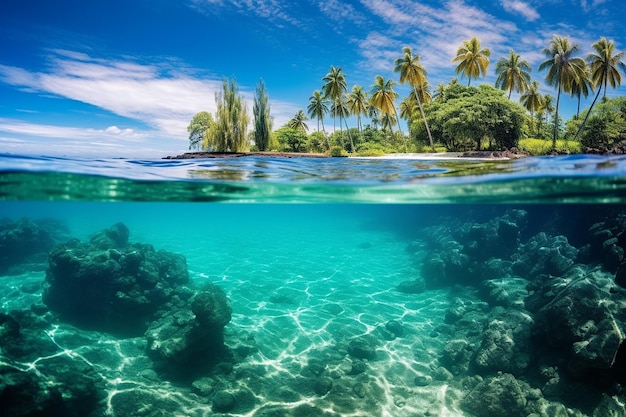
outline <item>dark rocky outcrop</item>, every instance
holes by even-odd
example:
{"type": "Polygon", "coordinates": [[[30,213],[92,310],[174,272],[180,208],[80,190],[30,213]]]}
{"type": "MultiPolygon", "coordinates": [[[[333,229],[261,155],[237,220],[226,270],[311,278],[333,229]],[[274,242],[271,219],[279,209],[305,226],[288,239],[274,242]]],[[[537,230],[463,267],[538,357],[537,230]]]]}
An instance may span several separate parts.
{"type": "Polygon", "coordinates": [[[43,297],[44,303],[66,321],[92,329],[129,335],[140,335],[146,330],[148,323],[154,319],[157,311],[179,295],[181,286],[189,282],[186,260],[183,256],[162,250],[155,250],[150,244],[128,243],[129,231],[123,224],[118,224],[94,235],[88,243],[72,240],[54,247],[49,254],[49,265],[43,297]]]}
{"type": "Polygon", "coordinates": [[[33,271],[37,265],[44,270],[48,252],[56,243],[66,240],[69,236],[68,229],[60,222],[49,219],[37,220],[25,218],[17,221],[6,219],[0,220],[0,275],[7,274],[19,274],[24,272],[24,267],[28,266],[27,271],[33,271]]]}
{"type": "Polygon", "coordinates": [[[229,301],[223,291],[215,285],[207,285],[191,299],[190,306],[181,308],[151,323],[146,333],[148,355],[152,358],[155,368],[167,374],[177,377],[192,377],[197,373],[209,369],[221,360],[228,360],[230,353],[224,344],[223,328],[230,321],[232,312],[229,301]]]}

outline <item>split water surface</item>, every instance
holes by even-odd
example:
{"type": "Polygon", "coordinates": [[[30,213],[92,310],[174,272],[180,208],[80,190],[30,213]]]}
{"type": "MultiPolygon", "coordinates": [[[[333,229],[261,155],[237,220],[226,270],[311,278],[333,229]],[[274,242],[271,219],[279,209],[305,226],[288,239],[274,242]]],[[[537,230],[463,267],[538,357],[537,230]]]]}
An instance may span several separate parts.
{"type": "Polygon", "coordinates": [[[496,160],[399,157],[386,159],[328,158],[323,159],[250,157],[192,160],[75,159],[5,155],[0,157],[0,414],[4,416],[419,416],[625,416],[626,378],[626,159],[618,157],[574,156],[496,160]]]}

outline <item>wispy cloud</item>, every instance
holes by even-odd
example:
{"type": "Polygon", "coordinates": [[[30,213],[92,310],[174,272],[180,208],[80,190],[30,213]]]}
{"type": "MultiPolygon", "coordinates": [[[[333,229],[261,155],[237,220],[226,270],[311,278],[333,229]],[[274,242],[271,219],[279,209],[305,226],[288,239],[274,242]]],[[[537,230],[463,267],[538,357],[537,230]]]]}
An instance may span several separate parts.
{"type": "Polygon", "coordinates": [[[294,7],[294,3],[277,0],[191,0],[192,7],[204,13],[215,14],[219,14],[225,11],[233,11],[248,14],[252,14],[267,19],[276,23],[288,23],[294,26],[299,26],[303,23],[291,13],[290,9],[294,7]]]}
{"type": "MultiPolygon", "coordinates": [[[[187,140],[186,128],[194,114],[200,111],[216,112],[215,93],[222,88],[222,80],[176,68],[170,63],[145,64],[131,61],[97,58],[73,51],[57,50],[52,53],[48,70],[35,72],[16,67],[0,65],[0,81],[28,92],[70,99],[89,104],[148,126],[144,131],[115,126],[94,127],[90,129],[1,121],[0,131],[35,136],[60,138],[69,137],[89,139],[102,138],[147,141],[156,136],[182,140],[187,140]]],[[[275,118],[275,123],[285,123],[297,110],[297,105],[277,100],[271,100],[272,114],[275,118]]],[[[252,119],[253,88],[239,87],[252,119]]]]}
{"type": "Polygon", "coordinates": [[[526,2],[518,0],[502,0],[501,4],[506,11],[513,13],[519,14],[524,17],[528,21],[533,21],[537,20],[540,16],[536,9],[526,2]]]}
{"type": "Polygon", "coordinates": [[[0,65],[0,80],[6,83],[31,92],[50,94],[90,104],[128,118],[142,122],[161,132],[180,138],[185,136],[187,123],[195,113],[202,110],[215,111],[214,92],[221,86],[220,81],[194,78],[188,75],[179,73],[165,65],[148,65],[125,61],[94,58],[69,51],[56,51],[51,58],[49,70],[41,72],[32,72],[21,68],[0,65]]]}

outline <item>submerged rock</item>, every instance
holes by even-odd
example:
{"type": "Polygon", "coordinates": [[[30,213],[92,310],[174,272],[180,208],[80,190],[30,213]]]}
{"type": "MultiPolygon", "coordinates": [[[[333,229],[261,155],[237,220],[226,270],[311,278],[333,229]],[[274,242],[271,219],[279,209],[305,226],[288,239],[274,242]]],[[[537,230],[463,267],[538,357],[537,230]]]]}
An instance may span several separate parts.
{"type": "Polygon", "coordinates": [[[169,313],[160,319],[151,323],[146,333],[148,354],[152,359],[156,368],[164,373],[175,376],[191,376],[200,371],[212,367],[228,354],[224,341],[223,327],[230,321],[232,312],[229,301],[221,289],[214,285],[208,285],[192,299],[190,307],[181,309],[173,313],[169,313]]]}
{"type": "Polygon", "coordinates": [[[533,329],[537,342],[542,344],[546,343],[556,351],[565,360],[572,375],[583,378],[589,371],[600,370],[609,370],[615,362],[620,345],[626,338],[626,312],[623,307],[626,303],[626,297],[621,293],[611,292],[612,284],[610,275],[596,271],[585,276],[573,280],[557,292],[535,315],[535,325],[533,329]]]}
{"type": "Polygon", "coordinates": [[[0,220],[0,274],[18,274],[23,272],[20,265],[29,264],[28,271],[33,270],[33,264],[45,265],[48,252],[56,243],[68,239],[69,233],[66,226],[54,220],[34,220],[26,218],[16,221],[6,219],[0,220]]]}
{"type": "Polygon", "coordinates": [[[60,314],[64,320],[93,329],[139,336],[145,331],[149,322],[154,319],[155,313],[175,296],[178,288],[190,281],[184,256],[161,250],[157,251],[150,244],[128,243],[128,228],[118,223],[111,228],[96,234],[88,244],[75,240],[54,247],[49,254],[49,265],[43,297],[44,303],[53,311],[60,314]]]}
{"type": "Polygon", "coordinates": [[[526,382],[518,380],[512,375],[507,373],[497,375],[487,378],[475,386],[461,402],[461,406],[468,411],[472,412],[478,417],[524,416],[529,415],[533,410],[532,402],[529,401],[541,396],[540,391],[532,389],[526,382]]]}

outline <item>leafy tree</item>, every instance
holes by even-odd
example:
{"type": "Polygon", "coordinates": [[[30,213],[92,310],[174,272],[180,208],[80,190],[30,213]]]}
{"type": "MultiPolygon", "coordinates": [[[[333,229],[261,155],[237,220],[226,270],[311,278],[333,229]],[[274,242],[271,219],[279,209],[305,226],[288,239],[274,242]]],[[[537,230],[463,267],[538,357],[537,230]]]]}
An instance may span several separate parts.
{"type": "Polygon", "coordinates": [[[601,103],[592,111],[591,107],[586,113],[592,113],[588,120],[587,127],[581,136],[581,144],[586,147],[601,149],[611,149],[619,142],[626,139],[626,97],[619,97],[614,99],[608,99],[601,103]]]}
{"type": "Polygon", "coordinates": [[[294,152],[306,152],[307,135],[300,130],[286,126],[274,131],[281,151],[294,152]]]}
{"type": "Polygon", "coordinates": [[[451,61],[455,63],[459,62],[455,70],[458,75],[459,73],[468,77],[468,86],[470,85],[472,77],[478,79],[479,75],[485,76],[490,62],[489,59],[491,52],[488,48],[481,49],[481,44],[478,38],[472,37],[470,40],[464,41],[457,51],[457,56],[451,61]]]}
{"type": "Polygon", "coordinates": [[[204,137],[206,132],[213,128],[214,122],[212,115],[209,112],[203,111],[195,114],[186,130],[189,132],[189,150],[199,150],[203,148],[204,137]]]}
{"type": "Polygon", "coordinates": [[[367,93],[364,91],[362,86],[355,85],[350,92],[347,97],[347,104],[350,114],[357,116],[357,125],[359,136],[361,136],[362,128],[361,119],[361,115],[367,115],[368,111],[368,102],[367,93]]]}
{"type": "Polygon", "coordinates": [[[243,99],[238,93],[236,82],[232,79],[222,81],[222,92],[217,92],[215,96],[217,105],[217,109],[214,128],[208,131],[207,141],[207,145],[219,152],[238,152],[248,150],[249,143],[247,140],[247,128],[249,119],[243,99]]]}
{"type": "Polygon", "coordinates": [[[394,90],[395,83],[390,79],[385,81],[383,77],[379,75],[377,75],[370,94],[370,104],[381,112],[381,119],[383,127],[390,127],[396,122],[395,117],[397,113],[394,103],[398,95],[394,90]]]}
{"type": "Polygon", "coordinates": [[[551,41],[549,47],[544,49],[543,52],[547,59],[540,64],[539,69],[541,71],[547,70],[546,80],[549,85],[556,86],[557,90],[556,108],[555,113],[553,135],[553,148],[556,148],[556,144],[558,133],[559,107],[560,97],[562,91],[571,93],[573,83],[580,83],[585,76],[586,72],[586,66],[585,62],[582,58],[574,56],[579,50],[578,45],[570,43],[568,38],[555,35],[551,41]]]}
{"type": "Polygon", "coordinates": [[[522,104],[530,113],[531,124],[534,124],[534,113],[540,111],[545,104],[544,100],[544,96],[539,92],[539,85],[537,81],[533,81],[529,86],[527,90],[524,92],[520,98],[522,104]]]}
{"type": "Polygon", "coordinates": [[[593,84],[590,79],[588,71],[585,71],[584,76],[580,79],[573,82],[571,89],[570,95],[577,98],[577,109],[576,118],[578,118],[580,114],[580,109],[581,99],[583,95],[586,99],[590,93],[594,88],[593,84]]]}
{"type": "Polygon", "coordinates": [[[308,130],[308,125],[305,123],[308,119],[302,110],[298,110],[298,112],[288,121],[287,126],[290,128],[298,130],[305,134],[308,130]]]}
{"type": "Polygon", "coordinates": [[[317,120],[318,125],[317,129],[319,132],[320,124],[321,121],[322,130],[326,139],[326,143],[329,150],[330,148],[330,144],[327,137],[324,126],[323,119],[325,114],[329,112],[329,109],[326,103],[326,100],[320,91],[317,89],[309,99],[309,104],[307,110],[309,117],[318,119],[317,120]]]}
{"type": "Polygon", "coordinates": [[[421,88],[422,92],[425,91],[425,86],[427,82],[425,69],[421,64],[419,55],[413,55],[410,47],[403,47],[403,57],[396,59],[394,63],[394,72],[400,73],[400,84],[404,84],[407,81],[412,88],[414,93],[414,97],[416,101],[426,128],[432,150],[434,151],[434,146],[431,133],[426,119],[424,113],[422,102],[418,88],[421,88]]]}
{"type": "MultiPolygon", "coordinates": [[[[483,142],[488,140],[490,147],[505,148],[516,146],[521,136],[525,118],[524,109],[518,104],[511,102],[502,91],[485,84],[478,87],[467,87],[457,84],[447,86],[445,100],[433,102],[425,111],[427,118],[432,129],[433,137],[445,145],[448,149],[455,150],[469,148],[480,149],[483,142]]],[[[413,124],[418,140],[425,140],[425,133],[414,119],[413,124]]]]}
{"type": "Polygon", "coordinates": [[[261,79],[257,87],[253,107],[254,124],[255,128],[254,133],[254,141],[259,151],[264,151],[269,148],[271,131],[272,131],[272,120],[270,114],[270,106],[268,101],[268,97],[263,80],[261,79]]]}
{"type": "Polygon", "coordinates": [[[501,58],[496,64],[496,72],[497,78],[495,84],[496,87],[508,92],[508,98],[510,99],[512,91],[514,90],[518,93],[523,93],[529,88],[531,68],[527,61],[521,60],[520,55],[516,54],[513,50],[511,50],[508,58],[501,58]]]}
{"type": "MultiPolygon", "coordinates": [[[[341,67],[337,67],[331,66],[329,72],[322,79],[324,82],[322,89],[324,93],[324,97],[330,99],[332,103],[336,106],[338,102],[341,102],[347,89],[347,85],[345,75],[342,71],[341,67]]],[[[341,120],[340,118],[340,130],[341,128],[341,120]]],[[[337,113],[333,116],[336,117],[337,113]]],[[[335,126],[336,128],[336,121],[335,126]]]]}
{"type": "Polygon", "coordinates": [[[326,145],[328,138],[324,133],[319,131],[315,131],[308,135],[306,146],[310,152],[321,153],[329,149],[326,145]]]}
{"type": "MultiPolygon", "coordinates": [[[[591,105],[590,110],[592,110],[599,96],[600,92],[604,89],[604,97],[605,101],[608,84],[614,89],[621,84],[621,75],[620,70],[626,73],[626,64],[622,61],[626,55],[626,52],[615,53],[615,49],[614,42],[603,37],[592,45],[595,52],[588,55],[587,60],[590,64],[591,80],[594,85],[598,87],[598,91],[591,105]]],[[[576,135],[577,137],[584,128],[588,118],[586,116],[576,135]]],[[[588,111],[587,116],[591,113],[588,111]]]]}

